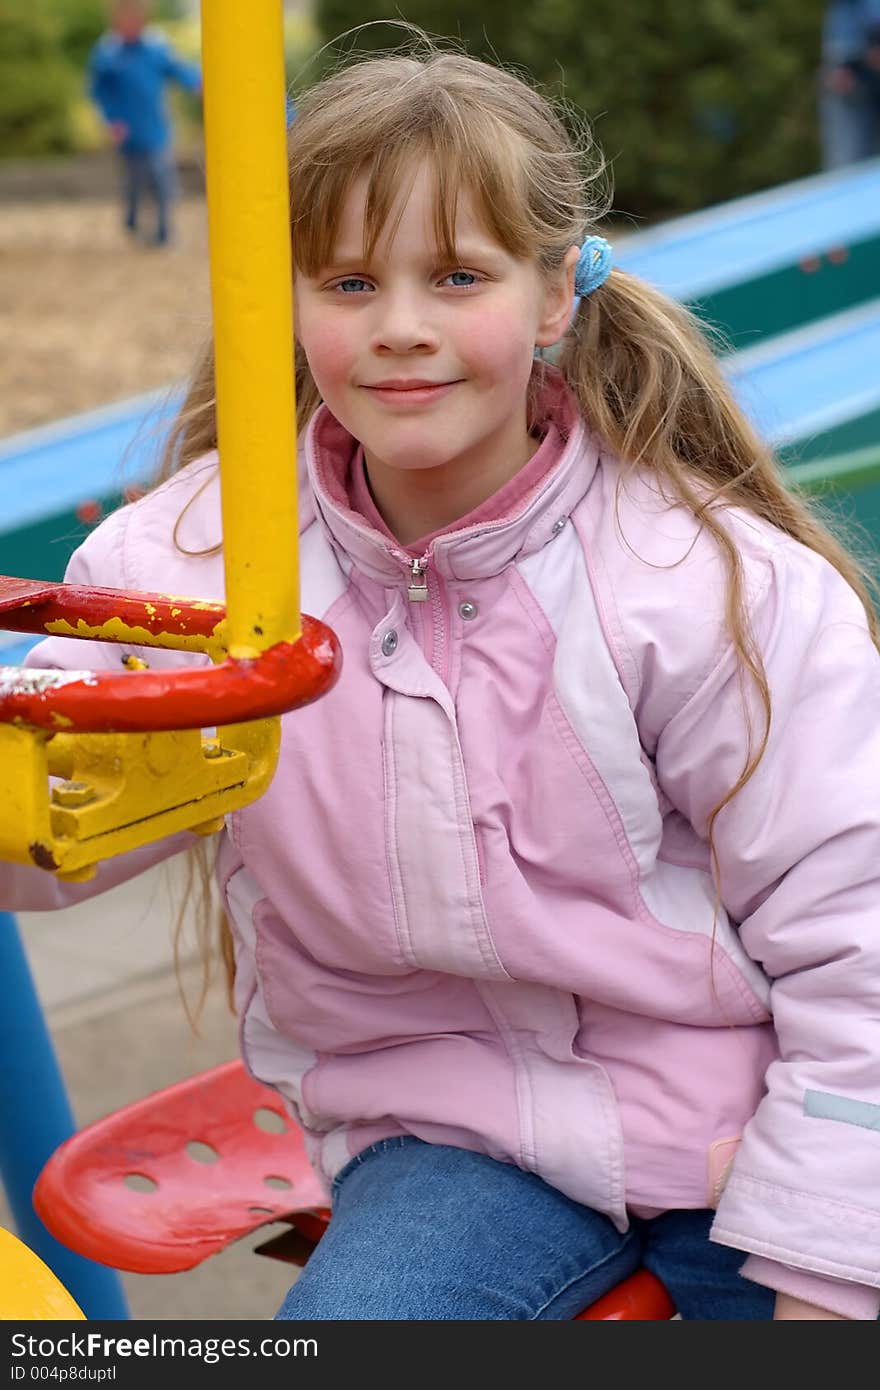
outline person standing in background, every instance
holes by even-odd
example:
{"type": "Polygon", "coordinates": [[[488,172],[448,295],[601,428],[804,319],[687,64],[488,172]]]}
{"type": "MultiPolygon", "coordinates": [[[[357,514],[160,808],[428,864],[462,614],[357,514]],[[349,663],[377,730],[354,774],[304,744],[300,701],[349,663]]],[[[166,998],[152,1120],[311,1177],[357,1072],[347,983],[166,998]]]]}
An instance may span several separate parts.
{"type": "Polygon", "coordinates": [[[147,28],[148,6],[141,0],[113,0],[110,13],[110,28],[96,43],[89,58],[89,93],[101,113],[113,141],[120,152],[123,169],[124,226],[130,233],[137,234],[141,195],[148,189],[155,200],[157,213],[154,243],[163,246],[170,240],[170,207],[176,188],[172,143],[172,128],[165,97],[166,86],[172,81],[191,91],[201,92],[201,71],[174,52],[164,36],[147,28]]]}
{"type": "Polygon", "coordinates": [[[880,0],[831,0],[826,9],[823,28],[820,117],[823,164],[826,169],[839,168],[880,153],[880,0]]]}

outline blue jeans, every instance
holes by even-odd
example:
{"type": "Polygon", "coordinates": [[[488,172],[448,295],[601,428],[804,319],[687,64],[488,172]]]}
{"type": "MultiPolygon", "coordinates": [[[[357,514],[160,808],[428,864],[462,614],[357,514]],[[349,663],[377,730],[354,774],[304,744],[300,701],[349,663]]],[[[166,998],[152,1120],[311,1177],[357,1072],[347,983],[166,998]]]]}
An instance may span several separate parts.
{"type": "Polygon", "coordinates": [[[712,1211],[679,1209],[650,1220],[635,1219],[622,1236],[607,1218],[573,1201],[531,1173],[474,1152],[403,1137],[384,1140],[360,1152],[339,1174],[333,1186],[333,1219],[276,1317],[294,1320],[569,1320],[644,1264],[664,1282],[683,1320],[772,1319],[775,1294],[737,1274],[745,1254],[708,1241],[712,1211]]]}
{"type": "Polygon", "coordinates": [[[870,89],[863,85],[857,85],[851,93],[841,94],[824,89],[820,95],[820,126],[823,167],[830,170],[845,167],[880,153],[880,88],[870,89]]]}
{"type": "Polygon", "coordinates": [[[156,225],[155,240],[158,245],[168,242],[170,231],[169,222],[170,206],[176,190],[176,176],[172,157],[168,149],[146,152],[122,151],[124,215],[126,228],[134,233],[137,229],[140,204],[144,192],[150,193],[156,205],[156,225]]]}

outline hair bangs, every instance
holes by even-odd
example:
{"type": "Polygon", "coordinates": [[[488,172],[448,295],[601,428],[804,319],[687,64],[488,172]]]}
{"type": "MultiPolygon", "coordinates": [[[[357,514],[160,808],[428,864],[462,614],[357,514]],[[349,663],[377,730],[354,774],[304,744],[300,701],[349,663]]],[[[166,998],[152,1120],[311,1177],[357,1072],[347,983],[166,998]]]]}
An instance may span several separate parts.
{"type": "MultiPolygon", "coordinates": [[[[367,177],[363,254],[368,261],[383,235],[393,238],[419,168],[433,165],[436,181],[434,229],[438,251],[447,262],[456,260],[456,223],[462,196],[470,197],[474,211],[490,235],[512,255],[524,259],[537,253],[535,230],[524,211],[526,184],[526,152],[521,141],[491,114],[474,105],[467,111],[441,91],[419,95],[414,90],[404,91],[372,125],[368,139],[338,142],[330,155],[324,143],[323,159],[308,159],[308,139],[298,151],[294,145],[291,163],[291,221],[294,263],[308,276],[333,261],[343,203],[357,179],[367,177]]],[[[304,128],[296,121],[293,134],[305,134],[304,128]]]]}
{"type": "Polygon", "coordinates": [[[473,112],[466,128],[457,109],[451,108],[452,119],[435,132],[430,149],[425,152],[431,159],[436,171],[435,231],[437,243],[449,260],[455,259],[455,232],[458,209],[462,197],[470,198],[474,212],[492,238],[514,257],[525,259],[537,253],[533,229],[523,213],[524,191],[526,182],[524,150],[514,136],[486,114],[473,112]]]}

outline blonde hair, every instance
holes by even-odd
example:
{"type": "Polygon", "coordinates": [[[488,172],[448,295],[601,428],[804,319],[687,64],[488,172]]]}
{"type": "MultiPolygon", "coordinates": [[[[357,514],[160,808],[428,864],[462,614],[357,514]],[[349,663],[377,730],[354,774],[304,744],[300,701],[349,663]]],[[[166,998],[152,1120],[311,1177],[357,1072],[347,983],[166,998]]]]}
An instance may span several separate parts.
{"type": "MultiPolygon", "coordinates": [[[[294,263],[306,275],[328,263],[343,201],[355,178],[368,176],[364,248],[368,254],[400,206],[401,191],[420,160],[437,170],[436,229],[438,244],[453,259],[457,199],[467,193],[493,236],[513,256],[532,260],[548,275],[558,270],[569,247],[579,245],[607,209],[602,190],[602,161],[587,135],[576,141],[549,103],[517,75],[423,40],[408,53],[361,59],[331,74],[299,97],[290,143],[291,220],[294,263]]],[[[745,607],[741,558],[723,520],[723,507],[742,507],[825,557],[862,599],[874,641],[878,637],[867,572],[787,485],[771,451],[754,433],[733,398],[708,338],[691,312],[621,269],[614,269],[602,287],[582,302],[561,346],[559,365],[591,427],[622,461],[622,480],[633,469],[651,469],[665,495],[689,508],[718,545],[727,571],[726,624],[744,677],[752,682],[764,711],[764,728],[753,747],[751,731],[740,777],[710,814],[708,832],[717,892],[720,875],[713,835],[716,817],[751,777],[768,742],[771,713],[769,686],[745,607]]],[[[165,473],[217,446],[211,348],[201,359],[166,452],[165,473]]],[[[296,350],[298,421],[304,426],[320,402],[304,354],[296,350]]]]}

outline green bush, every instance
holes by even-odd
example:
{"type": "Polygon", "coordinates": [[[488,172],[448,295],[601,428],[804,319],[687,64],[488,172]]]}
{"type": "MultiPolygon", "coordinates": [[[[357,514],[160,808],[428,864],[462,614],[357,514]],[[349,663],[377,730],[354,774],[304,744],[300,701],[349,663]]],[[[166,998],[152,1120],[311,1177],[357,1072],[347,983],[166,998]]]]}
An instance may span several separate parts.
{"type": "MultiPolygon", "coordinates": [[[[88,105],[85,93],[88,56],[95,42],[108,27],[108,0],[0,0],[0,158],[67,154],[96,142],[82,113],[88,105]]],[[[181,10],[180,0],[159,0],[152,9],[155,22],[178,18],[181,10]]],[[[191,125],[197,126],[200,121],[199,101],[191,99],[183,111],[191,125]]],[[[198,31],[195,27],[196,57],[198,52],[198,31]]]]}
{"type": "MultiPolygon", "coordinates": [[[[651,218],[704,206],[801,176],[817,168],[816,83],[823,0],[651,0],[539,0],[520,8],[504,0],[485,0],[469,14],[445,0],[401,0],[392,11],[432,34],[460,38],[470,53],[524,68],[547,89],[587,115],[612,168],[617,212],[651,218]]],[[[317,0],[317,21],[325,42],[367,21],[389,19],[388,0],[317,0]]],[[[374,25],[345,40],[342,47],[368,50],[398,46],[407,37],[394,23],[374,25]]]]}
{"type": "Polygon", "coordinates": [[[70,112],[76,86],[76,78],[61,49],[61,29],[57,15],[44,0],[3,0],[0,10],[0,157],[64,153],[72,147],[73,139],[70,112]]]}
{"type": "Polygon", "coordinates": [[[108,24],[108,8],[106,0],[49,0],[59,26],[62,52],[77,74],[84,75],[90,50],[108,24]]]}

